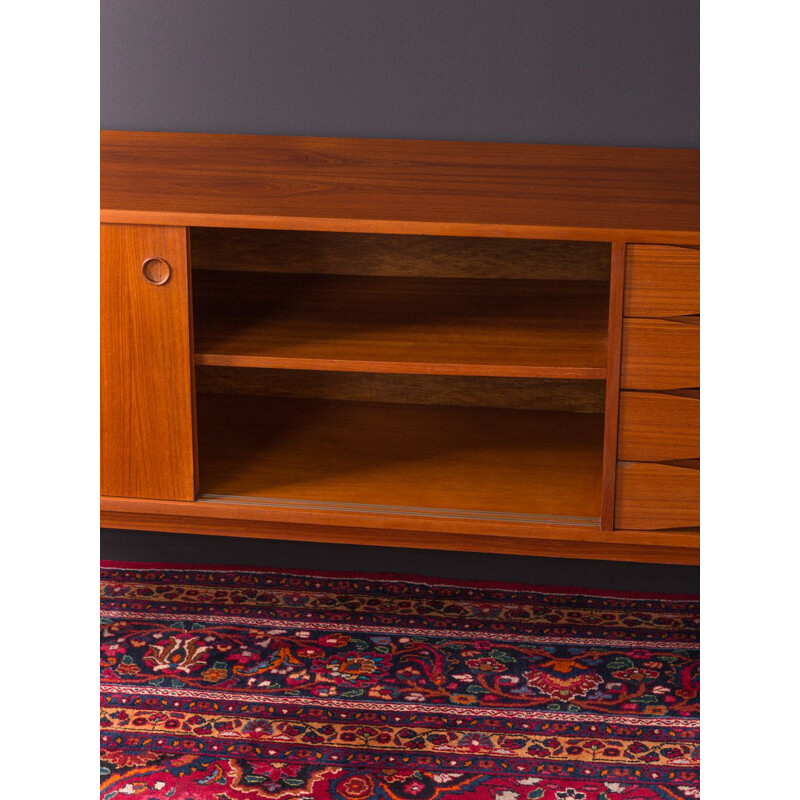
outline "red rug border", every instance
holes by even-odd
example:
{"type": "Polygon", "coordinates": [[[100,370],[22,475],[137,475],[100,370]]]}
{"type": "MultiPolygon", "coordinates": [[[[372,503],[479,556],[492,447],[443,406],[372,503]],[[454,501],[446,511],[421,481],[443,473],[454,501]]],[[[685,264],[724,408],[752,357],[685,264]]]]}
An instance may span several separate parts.
{"type": "Polygon", "coordinates": [[[398,580],[435,586],[442,582],[461,588],[505,589],[567,595],[578,594],[612,598],[650,600],[669,600],[699,602],[700,594],[640,592],[627,590],[609,590],[578,586],[558,586],[498,581],[466,580],[420,575],[411,573],[322,571],[234,564],[213,564],[203,563],[130,561],[108,560],[100,559],[100,569],[111,568],[190,570],[243,571],[262,573],[282,573],[287,575],[345,579],[349,578],[373,580],[398,580]]]}

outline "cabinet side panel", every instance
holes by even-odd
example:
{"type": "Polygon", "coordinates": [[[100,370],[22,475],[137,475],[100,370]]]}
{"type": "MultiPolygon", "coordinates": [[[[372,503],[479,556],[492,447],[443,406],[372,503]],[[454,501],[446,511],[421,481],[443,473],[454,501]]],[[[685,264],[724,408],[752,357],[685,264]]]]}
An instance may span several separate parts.
{"type": "MultiPolygon", "coordinates": [[[[101,237],[101,495],[159,499],[190,500],[195,499],[196,470],[193,412],[193,356],[191,342],[191,302],[187,228],[181,227],[102,224],[101,237]],[[143,274],[142,265],[149,258],[161,259],[169,264],[168,280],[160,285],[150,284],[143,274]]],[[[163,264],[158,263],[151,277],[161,281],[166,273],[163,264]]]]}
{"type": "Polygon", "coordinates": [[[614,526],[614,506],[616,471],[620,376],[623,294],[626,244],[619,242],[612,244],[607,345],[607,365],[605,403],[605,423],[601,507],[601,530],[611,530],[614,526]]]}

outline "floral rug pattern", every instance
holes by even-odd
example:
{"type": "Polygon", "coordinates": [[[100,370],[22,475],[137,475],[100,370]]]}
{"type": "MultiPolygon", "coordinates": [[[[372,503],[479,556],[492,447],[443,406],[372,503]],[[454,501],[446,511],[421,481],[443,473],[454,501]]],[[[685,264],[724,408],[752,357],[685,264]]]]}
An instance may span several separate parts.
{"type": "Polygon", "coordinates": [[[694,598],[472,583],[399,576],[359,576],[213,567],[116,564],[103,564],[101,588],[101,797],[106,800],[136,797],[142,800],[446,800],[642,800],[699,798],[699,605],[694,598]]]}

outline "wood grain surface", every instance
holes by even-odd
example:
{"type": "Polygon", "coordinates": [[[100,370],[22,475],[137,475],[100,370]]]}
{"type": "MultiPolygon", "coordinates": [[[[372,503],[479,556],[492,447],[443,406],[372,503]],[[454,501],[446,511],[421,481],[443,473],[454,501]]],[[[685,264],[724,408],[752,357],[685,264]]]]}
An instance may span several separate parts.
{"type": "Polygon", "coordinates": [[[401,403],[420,405],[467,406],[498,408],[571,411],[587,413],[604,413],[605,382],[601,380],[572,380],[423,375],[268,369],[267,369],[196,366],[197,391],[201,393],[240,394],[281,397],[401,403]]]}
{"type": "Polygon", "coordinates": [[[435,516],[446,520],[474,516],[500,521],[512,514],[543,518],[569,517],[586,525],[598,524],[604,417],[600,414],[333,401],[249,396],[201,395],[198,399],[198,421],[201,495],[233,496],[269,504],[270,500],[294,501],[298,509],[315,506],[335,511],[335,504],[363,505],[363,511],[394,516],[435,516]]]}
{"type": "Polygon", "coordinates": [[[700,327],[693,320],[682,322],[667,320],[625,318],[623,324],[621,381],[622,388],[647,390],[695,388],[700,386],[700,327]]]}
{"type": "Polygon", "coordinates": [[[195,497],[195,445],[193,411],[194,399],[191,308],[186,228],[103,224],[101,230],[101,494],[132,497],[189,500],[195,497]],[[143,260],[156,256],[167,261],[172,270],[167,284],[156,286],[147,283],[142,273],[143,260]]]}
{"type": "Polygon", "coordinates": [[[624,312],[627,317],[674,317],[700,314],[700,251],[696,249],[649,245],[632,245],[627,248],[625,275],[625,297],[624,312]]]}
{"type": "Polygon", "coordinates": [[[417,277],[575,280],[609,280],[610,249],[609,243],[496,238],[301,231],[232,229],[227,228],[191,228],[192,261],[194,269],[213,270],[417,277]]]}
{"type": "Polygon", "coordinates": [[[691,150],[297,137],[102,131],[101,136],[101,217],[104,221],[227,227],[492,236],[560,239],[619,240],[697,244],[699,226],[699,151],[691,150]]]}
{"type": "Polygon", "coordinates": [[[608,283],[600,281],[540,281],[343,276],[263,273],[233,273],[194,270],[196,362],[211,365],[434,374],[558,378],[604,378],[606,370],[607,347],[608,283]]]}
{"type": "Polygon", "coordinates": [[[619,403],[621,361],[622,315],[626,245],[616,242],[612,247],[612,258],[609,291],[608,331],[607,340],[607,362],[604,427],[604,443],[602,477],[601,524],[602,530],[611,530],[614,526],[615,493],[619,403]]]}
{"type": "Polygon", "coordinates": [[[548,531],[526,529],[524,536],[466,533],[457,529],[439,532],[412,530],[382,529],[351,525],[305,524],[259,517],[274,515],[274,509],[254,508],[203,502],[185,503],[162,501],[146,501],[124,498],[103,498],[101,502],[101,524],[108,528],[231,536],[254,538],[370,545],[522,555],[631,561],[672,564],[699,564],[699,535],[695,532],[655,531],[623,531],[603,532],[560,528],[548,531]]]}
{"type": "Polygon", "coordinates": [[[700,524],[700,470],[696,469],[656,463],[626,462],[622,461],[618,463],[615,522],[619,529],[654,529],[696,527],[700,524]]]}
{"type": "Polygon", "coordinates": [[[620,409],[618,459],[625,461],[669,461],[685,459],[698,459],[700,455],[700,399],[696,397],[659,393],[623,391],[620,397],[620,409]]]}

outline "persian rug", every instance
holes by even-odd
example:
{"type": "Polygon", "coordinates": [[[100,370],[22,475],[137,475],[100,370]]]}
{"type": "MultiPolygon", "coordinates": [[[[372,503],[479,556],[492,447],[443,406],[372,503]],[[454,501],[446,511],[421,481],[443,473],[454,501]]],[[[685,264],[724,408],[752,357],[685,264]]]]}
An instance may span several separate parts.
{"type": "Polygon", "coordinates": [[[635,800],[699,798],[698,603],[694,597],[641,595],[383,575],[367,576],[175,565],[105,563],[102,570],[101,791],[102,799],[244,800],[635,800]]]}

